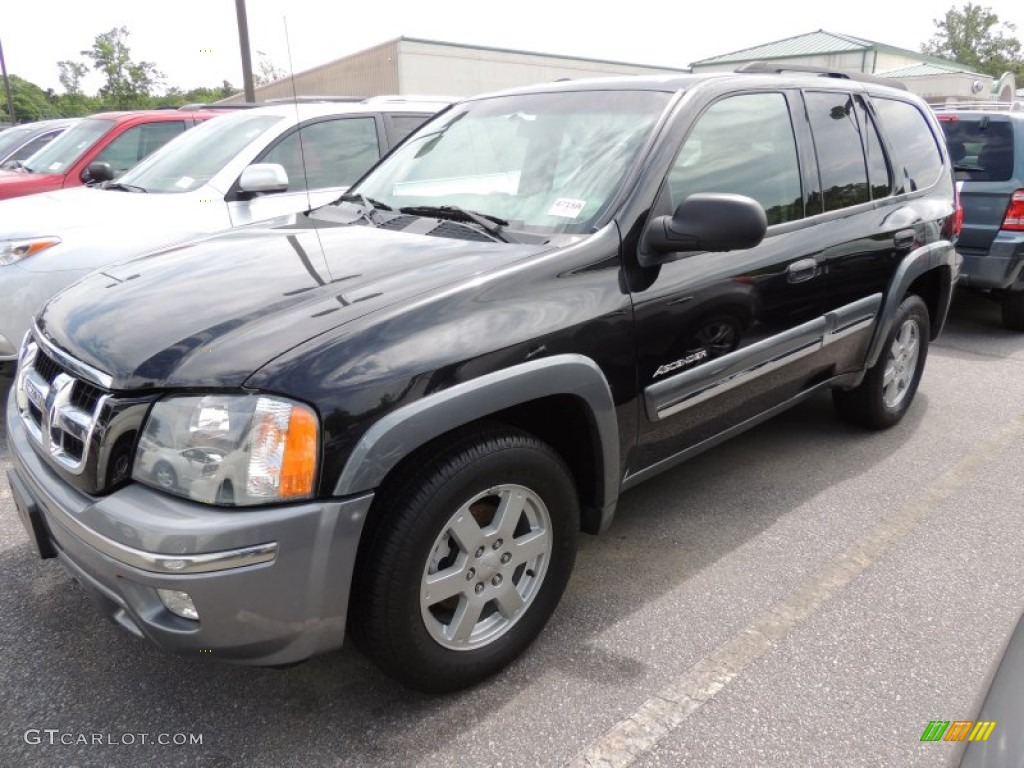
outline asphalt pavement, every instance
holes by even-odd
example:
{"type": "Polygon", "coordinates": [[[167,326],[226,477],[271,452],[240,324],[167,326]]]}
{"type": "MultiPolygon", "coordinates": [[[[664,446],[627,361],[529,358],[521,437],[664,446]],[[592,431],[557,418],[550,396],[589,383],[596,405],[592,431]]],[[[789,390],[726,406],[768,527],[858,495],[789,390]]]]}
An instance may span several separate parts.
{"type": "MultiPolygon", "coordinates": [[[[919,741],[929,720],[972,720],[1002,648],[1024,607],[1024,487],[1017,473],[1024,447],[1024,336],[1000,328],[997,306],[980,297],[960,295],[944,335],[933,345],[918,397],[904,422],[886,433],[866,433],[838,422],[825,394],[627,493],[607,534],[583,538],[575,575],[549,627],[529,651],[507,671],[475,689],[440,698],[413,693],[392,682],[350,647],[284,670],[253,669],[164,655],[97,616],[86,595],[55,562],[35,559],[4,482],[0,492],[0,766],[816,766],[931,766],[956,764],[959,744],[919,741]]],[[[5,443],[0,441],[0,473],[9,467],[5,443]]]]}

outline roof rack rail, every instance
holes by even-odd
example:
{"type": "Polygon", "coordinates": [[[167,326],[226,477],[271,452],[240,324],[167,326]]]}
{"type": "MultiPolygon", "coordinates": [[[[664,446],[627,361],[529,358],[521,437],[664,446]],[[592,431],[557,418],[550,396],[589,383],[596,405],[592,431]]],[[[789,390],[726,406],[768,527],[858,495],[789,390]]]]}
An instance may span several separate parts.
{"type": "Polygon", "coordinates": [[[424,95],[410,94],[406,95],[390,94],[384,94],[364,98],[363,101],[368,104],[379,103],[397,103],[420,102],[440,102],[449,103],[460,100],[463,97],[458,97],[442,95],[424,95]]]}
{"type": "Polygon", "coordinates": [[[932,111],[939,112],[961,110],[994,111],[1017,112],[1024,111],[1024,101],[1017,101],[1011,102],[982,101],[972,102],[952,102],[940,104],[931,104],[932,111]]]}
{"type": "Polygon", "coordinates": [[[870,83],[904,90],[908,90],[905,84],[897,80],[859,72],[851,72],[813,66],[792,64],[773,64],[761,61],[744,64],[733,71],[740,73],[769,74],[799,73],[810,74],[825,77],[870,83]]]}
{"type": "Polygon", "coordinates": [[[367,97],[362,96],[324,95],[300,95],[298,96],[292,96],[267,99],[265,103],[267,105],[286,103],[320,103],[329,102],[354,103],[364,101],[367,97]]]}
{"type": "Polygon", "coordinates": [[[253,102],[242,102],[225,104],[215,103],[204,103],[189,103],[176,108],[180,110],[229,110],[255,108],[264,106],[264,104],[253,102]]]}

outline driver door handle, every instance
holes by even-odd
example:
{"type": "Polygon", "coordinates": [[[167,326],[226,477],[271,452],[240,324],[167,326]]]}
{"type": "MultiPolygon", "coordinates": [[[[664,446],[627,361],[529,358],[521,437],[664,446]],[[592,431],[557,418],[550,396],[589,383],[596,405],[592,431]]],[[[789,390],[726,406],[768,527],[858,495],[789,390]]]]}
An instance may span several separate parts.
{"type": "Polygon", "coordinates": [[[805,258],[792,263],[788,266],[787,273],[787,280],[791,283],[797,283],[806,281],[816,277],[819,273],[818,264],[816,260],[812,258],[805,258]]]}

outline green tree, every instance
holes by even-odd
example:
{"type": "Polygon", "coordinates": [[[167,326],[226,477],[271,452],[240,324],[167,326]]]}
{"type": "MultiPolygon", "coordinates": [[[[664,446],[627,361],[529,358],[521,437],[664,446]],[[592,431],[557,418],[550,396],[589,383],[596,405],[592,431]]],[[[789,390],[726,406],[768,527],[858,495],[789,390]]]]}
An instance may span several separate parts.
{"type": "Polygon", "coordinates": [[[93,68],[104,75],[105,83],[99,90],[99,96],[106,102],[111,102],[119,108],[138,108],[148,106],[164,77],[153,62],[132,60],[130,49],[127,44],[128,29],[122,26],[96,36],[92,48],[82,51],[82,55],[91,60],[93,68]]]}
{"type": "Polygon", "coordinates": [[[948,10],[943,19],[933,19],[936,31],[932,38],[921,47],[924,53],[958,61],[975,71],[998,77],[1009,71],[1015,73],[1018,78],[1024,77],[1024,59],[1020,40],[1015,37],[1015,25],[1008,23],[1000,23],[999,18],[990,8],[968,2],[959,9],[955,6],[948,10]]]}
{"type": "Polygon", "coordinates": [[[59,80],[64,90],[64,93],[69,96],[82,96],[81,81],[88,72],[88,68],[86,64],[67,60],[58,61],[59,80]]]}
{"type": "MultiPolygon", "coordinates": [[[[59,107],[50,101],[46,92],[38,86],[16,75],[10,75],[9,80],[12,93],[15,120],[20,123],[43,119],[60,117],[59,107]]],[[[11,118],[7,113],[6,98],[0,98],[0,122],[8,122],[11,118]]]]}

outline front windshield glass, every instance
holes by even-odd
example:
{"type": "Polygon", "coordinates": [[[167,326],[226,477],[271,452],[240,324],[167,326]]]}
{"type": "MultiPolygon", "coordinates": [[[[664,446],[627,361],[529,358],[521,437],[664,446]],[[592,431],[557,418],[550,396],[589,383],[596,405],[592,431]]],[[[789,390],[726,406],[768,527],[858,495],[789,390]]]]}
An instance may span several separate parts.
{"type": "Polygon", "coordinates": [[[90,118],[83,120],[63,133],[22,163],[23,167],[33,172],[50,175],[63,174],[90,148],[115,125],[113,120],[90,118]]]}
{"type": "Polygon", "coordinates": [[[204,185],[247,146],[271,127],[284,119],[279,116],[237,113],[214,118],[186,132],[165,145],[118,179],[121,184],[140,187],[148,192],[177,193],[192,191],[204,185]]]}
{"type": "Polygon", "coordinates": [[[452,205],[509,221],[509,228],[546,233],[587,233],[615,196],[624,177],[669,100],[668,92],[620,91],[563,92],[504,96],[468,102],[432,121],[383,162],[352,192],[394,208],[452,205]]]}

